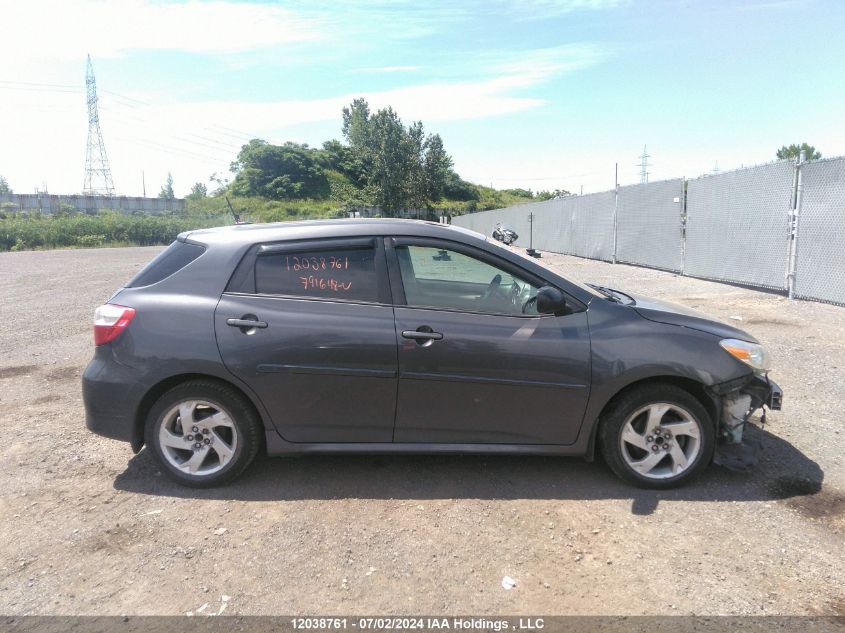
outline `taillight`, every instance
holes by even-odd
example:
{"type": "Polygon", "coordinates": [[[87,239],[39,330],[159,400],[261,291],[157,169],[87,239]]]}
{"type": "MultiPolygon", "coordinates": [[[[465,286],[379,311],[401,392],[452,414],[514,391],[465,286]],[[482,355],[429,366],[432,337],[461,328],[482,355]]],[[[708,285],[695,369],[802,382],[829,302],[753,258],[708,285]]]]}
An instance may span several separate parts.
{"type": "Polygon", "coordinates": [[[94,330],[94,340],[96,347],[112,341],[117,338],[133,319],[136,313],[135,309],[133,308],[109,304],[105,304],[96,309],[95,313],[94,330]]]}

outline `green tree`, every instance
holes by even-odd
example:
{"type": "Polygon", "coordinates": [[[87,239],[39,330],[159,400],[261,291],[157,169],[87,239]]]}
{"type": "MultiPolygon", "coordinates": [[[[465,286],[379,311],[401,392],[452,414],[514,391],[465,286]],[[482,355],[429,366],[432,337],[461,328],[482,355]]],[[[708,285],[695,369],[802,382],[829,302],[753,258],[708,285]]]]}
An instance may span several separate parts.
{"type": "Polygon", "coordinates": [[[363,183],[373,192],[378,205],[388,214],[403,208],[414,207],[428,207],[443,197],[451,178],[452,159],[445,151],[440,135],[426,135],[422,122],[417,121],[405,128],[396,112],[389,107],[372,114],[365,99],[357,99],[343,109],[343,135],[349,145],[349,163],[358,175],[358,182],[363,183]]]}
{"type": "Polygon", "coordinates": [[[571,195],[569,191],[561,189],[556,189],[552,191],[540,191],[535,194],[535,198],[541,200],[546,200],[565,197],[571,195]]]}
{"type": "Polygon", "coordinates": [[[333,138],[332,140],[324,142],[322,149],[317,152],[316,159],[319,165],[328,170],[334,170],[345,176],[357,185],[362,186],[365,182],[364,176],[356,162],[350,147],[333,138]]]}
{"type": "Polygon", "coordinates": [[[411,179],[410,147],[415,142],[410,139],[397,114],[389,107],[379,111],[370,118],[368,128],[368,147],[364,148],[363,155],[369,165],[367,175],[369,182],[376,187],[378,204],[387,212],[393,212],[411,205],[413,197],[411,179]]]}
{"type": "Polygon", "coordinates": [[[425,161],[427,141],[422,123],[417,120],[408,127],[405,139],[406,149],[404,159],[407,163],[406,168],[406,199],[405,206],[419,209],[427,206],[428,199],[427,194],[427,182],[425,166],[425,161]]]}
{"type": "Polygon", "coordinates": [[[778,159],[796,159],[799,157],[801,150],[805,151],[807,160],[816,160],[821,158],[821,152],[816,151],[815,147],[804,142],[800,145],[792,144],[788,146],[783,146],[775,153],[778,159]]]}
{"type": "Polygon", "coordinates": [[[317,150],[310,149],[305,145],[288,142],[283,145],[273,145],[261,139],[254,139],[243,146],[231,168],[236,175],[231,185],[232,194],[243,196],[259,196],[277,200],[300,198],[325,199],[330,194],[329,182],[323,170],[317,162],[317,150]]]}
{"type": "Polygon", "coordinates": [[[192,186],[191,191],[187,197],[193,199],[199,199],[207,197],[208,193],[207,187],[204,183],[198,182],[192,186]]]}
{"type": "Polygon", "coordinates": [[[342,131],[350,146],[354,149],[368,147],[370,144],[370,113],[369,106],[366,100],[362,98],[354,99],[349,107],[344,107],[342,111],[343,119],[342,131]]]}
{"type": "Polygon", "coordinates": [[[217,185],[217,188],[212,192],[211,196],[219,196],[225,194],[229,185],[229,179],[223,177],[223,175],[215,171],[209,178],[209,182],[211,182],[217,185]]]}
{"type": "Polygon", "coordinates": [[[534,193],[530,190],[519,188],[513,188],[511,189],[505,189],[501,191],[504,193],[509,194],[517,197],[530,199],[534,197],[534,193]]]}
{"type": "Polygon", "coordinates": [[[446,191],[448,181],[452,172],[453,160],[445,151],[442,139],[437,133],[428,137],[426,142],[424,162],[426,200],[436,202],[443,198],[446,191]]]}
{"type": "Polygon", "coordinates": [[[444,196],[450,200],[463,201],[479,201],[481,198],[481,194],[477,186],[462,179],[454,171],[450,170],[447,175],[444,185],[444,196]]]}
{"type": "Polygon", "coordinates": [[[166,199],[171,200],[175,199],[175,195],[173,187],[173,178],[170,172],[168,173],[165,185],[163,185],[157,197],[166,199]]]}
{"type": "Polygon", "coordinates": [[[9,194],[14,193],[10,187],[6,178],[0,175],[0,194],[9,194]]]}

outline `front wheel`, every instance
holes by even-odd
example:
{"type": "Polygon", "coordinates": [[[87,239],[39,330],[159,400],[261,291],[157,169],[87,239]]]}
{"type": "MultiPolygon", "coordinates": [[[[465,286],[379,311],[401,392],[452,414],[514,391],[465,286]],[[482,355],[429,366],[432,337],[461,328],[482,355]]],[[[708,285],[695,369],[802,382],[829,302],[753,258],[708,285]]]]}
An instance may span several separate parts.
{"type": "Polygon", "coordinates": [[[178,385],[161,396],[149,412],[146,423],[146,441],[170,478],[183,485],[199,488],[212,487],[234,479],[252,462],[260,445],[261,424],[249,403],[236,391],[227,385],[213,381],[197,380],[178,385]]]}
{"type": "Polygon", "coordinates": [[[688,392],[673,385],[655,384],[634,389],[618,399],[602,417],[599,430],[602,454],[610,468],[621,478],[640,487],[658,489],[666,489],[684,484],[699,474],[711,461],[715,445],[715,435],[710,417],[699,401],[688,392]]]}

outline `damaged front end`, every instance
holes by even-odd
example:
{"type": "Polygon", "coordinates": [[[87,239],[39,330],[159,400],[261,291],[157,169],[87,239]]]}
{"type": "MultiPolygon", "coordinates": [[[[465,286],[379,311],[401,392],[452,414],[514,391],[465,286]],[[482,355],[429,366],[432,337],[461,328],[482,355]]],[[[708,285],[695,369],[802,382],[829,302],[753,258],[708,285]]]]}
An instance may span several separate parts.
{"type": "Polygon", "coordinates": [[[745,426],[751,422],[752,417],[759,409],[761,426],[766,424],[766,408],[773,410],[781,410],[782,390],[764,374],[755,374],[748,377],[714,386],[711,390],[717,402],[719,413],[717,443],[713,461],[731,470],[740,471],[747,471],[758,463],[762,447],[758,437],[745,433],[745,426]]]}

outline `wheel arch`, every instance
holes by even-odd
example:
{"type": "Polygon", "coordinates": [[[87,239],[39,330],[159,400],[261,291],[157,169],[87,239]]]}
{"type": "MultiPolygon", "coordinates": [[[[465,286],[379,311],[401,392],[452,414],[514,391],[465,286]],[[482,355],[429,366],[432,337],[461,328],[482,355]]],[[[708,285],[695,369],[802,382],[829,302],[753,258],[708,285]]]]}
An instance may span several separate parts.
{"type": "Polygon", "coordinates": [[[719,410],[717,398],[709,392],[706,385],[693,379],[674,375],[656,375],[637,380],[622,387],[612,396],[607,400],[596,417],[592,421],[589,443],[585,457],[589,461],[593,461],[595,457],[598,433],[604,413],[629,392],[647,385],[662,384],[667,384],[675,386],[688,392],[702,405],[710,417],[713,424],[713,429],[718,429],[719,419],[719,410]]]}
{"type": "Polygon", "coordinates": [[[133,434],[131,441],[132,448],[135,453],[139,452],[144,445],[144,428],[147,415],[158,399],[169,390],[183,383],[194,380],[202,380],[216,382],[235,390],[247,402],[267,430],[267,424],[261,409],[250,395],[242,388],[233,382],[214,375],[202,373],[180,373],[163,379],[149,388],[141,400],[137,408],[134,421],[133,434]]]}

